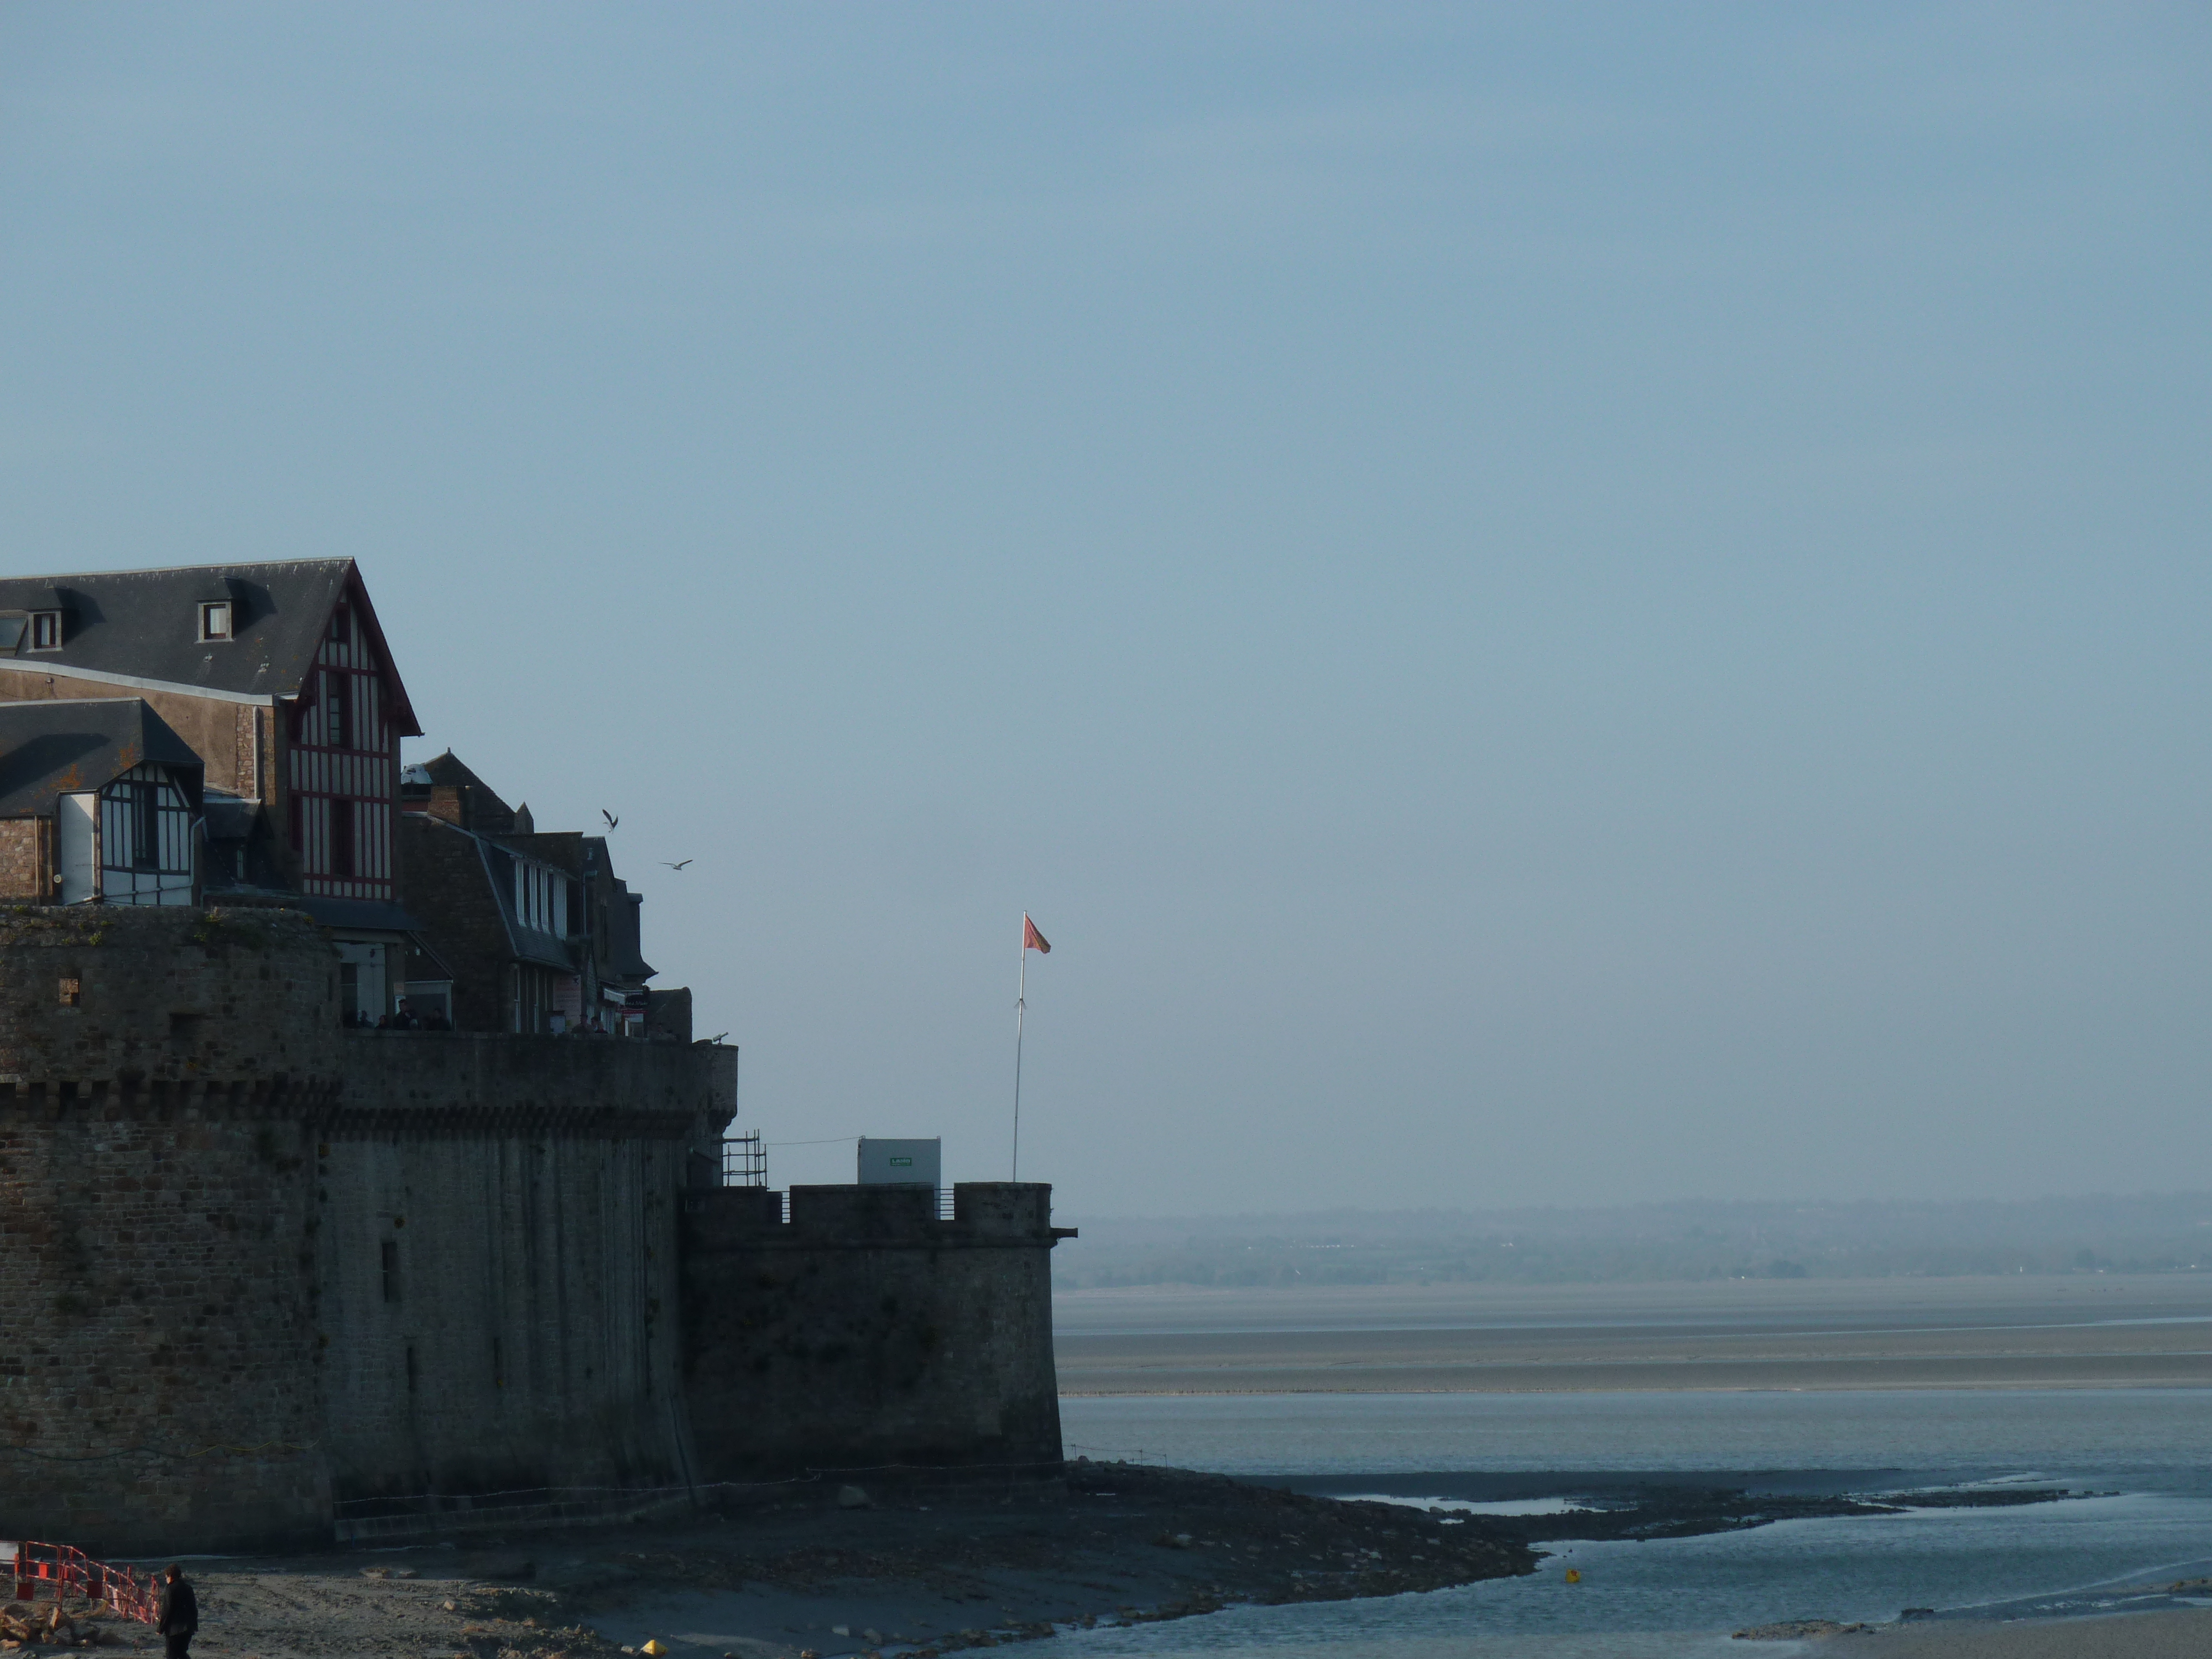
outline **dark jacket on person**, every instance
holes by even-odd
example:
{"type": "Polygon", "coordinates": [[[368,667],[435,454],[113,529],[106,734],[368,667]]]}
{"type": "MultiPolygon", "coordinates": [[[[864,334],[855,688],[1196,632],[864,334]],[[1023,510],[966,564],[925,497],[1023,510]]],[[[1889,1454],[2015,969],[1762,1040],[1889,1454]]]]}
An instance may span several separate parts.
{"type": "Polygon", "coordinates": [[[157,1607],[157,1632],[163,1635],[190,1633],[197,1630],[197,1604],[195,1593],[189,1581],[180,1578],[162,1587],[157,1607]]]}

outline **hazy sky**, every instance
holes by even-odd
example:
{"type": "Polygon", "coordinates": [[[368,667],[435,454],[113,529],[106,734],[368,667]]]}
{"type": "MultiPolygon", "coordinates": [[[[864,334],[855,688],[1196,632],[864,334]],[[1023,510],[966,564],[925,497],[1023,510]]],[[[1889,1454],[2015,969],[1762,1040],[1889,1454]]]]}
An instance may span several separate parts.
{"type": "MultiPolygon", "coordinates": [[[[0,15],[0,569],[15,572],[344,555],[360,560],[428,730],[552,829],[617,811],[617,868],[647,893],[648,957],[744,1048],[743,1116],[774,1140],[942,1133],[951,1176],[1004,1176],[1020,910],[1055,944],[1031,969],[1023,1166],[1072,1210],[1122,1213],[1731,1195],[1988,1195],[2212,1185],[2212,795],[2207,775],[2212,15],[2201,7],[1665,6],[104,7],[13,3],[0,15]]],[[[850,1178],[848,1146],[775,1150],[775,1182],[850,1178]]]]}

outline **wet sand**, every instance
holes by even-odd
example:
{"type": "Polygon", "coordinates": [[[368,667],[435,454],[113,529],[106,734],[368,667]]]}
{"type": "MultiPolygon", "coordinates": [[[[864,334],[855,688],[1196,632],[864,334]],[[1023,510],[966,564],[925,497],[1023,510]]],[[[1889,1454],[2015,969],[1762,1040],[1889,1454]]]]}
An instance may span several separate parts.
{"type": "MultiPolygon", "coordinates": [[[[880,1654],[924,1659],[1080,1628],[1180,1619],[1238,1604],[1274,1605],[1401,1595],[1530,1571],[1539,1562],[1533,1544],[1563,1531],[1561,1516],[1453,1516],[1396,1504],[1341,1501],[1158,1467],[1078,1463],[1064,1485],[892,1497],[864,1510],[841,1507],[834,1489],[726,1516],[548,1532],[494,1542],[191,1563],[204,1619],[195,1653],[222,1659],[617,1659],[655,1639],[677,1659],[823,1659],[880,1654]]],[[[1744,1642],[1744,1654],[1850,1652],[1996,1659],[2212,1653],[2212,1617],[2189,1613],[1982,1626],[1948,1620],[1871,1629],[1802,1643],[1744,1642]]],[[[1826,1496],[1657,1490],[1614,1494],[1622,1507],[1582,1514],[1565,1530],[1596,1538],[1686,1536],[1814,1515],[1875,1512],[1863,1503],[1826,1496]]],[[[110,1645],[150,1652],[161,1644],[145,1627],[101,1620],[110,1645]]],[[[2028,1494],[1982,1494],[1975,1502],[2021,1502],[2028,1494]]]]}
{"type": "Polygon", "coordinates": [[[1638,1391],[1817,1389],[2212,1387],[2212,1274],[1951,1279],[1730,1281],[1692,1285],[1374,1286],[1272,1291],[1082,1291],[1055,1297],[1056,1345],[1061,1392],[1076,1395],[1201,1393],[1638,1391]]]}
{"type": "MultiPolygon", "coordinates": [[[[682,1659],[787,1659],[902,1651],[917,1659],[1050,1634],[1057,1628],[1183,1618],[1240,1602],[1279,1603],[1396,1595],[1532,1571],[1536,1556],[1512,1529],[1451,1522],[1400,1505],[1340,1502],[1181,1471],[1115,1465],[1073,1467],[1066,1482],[882,1497],[874,1507],[842,1508],[836,1485],[804,1488],[793,1500],[720,1516],[549,1532],[479,1544],[191,1563],[204,1621],[194,1654],[213,1659],[612,1659],[653,1639],[682,1659]]],[[[159,1648],[146,1627],[100,1621],[120,1646],[159,1648]]],[[[18,1656],[70,1650],[23,1646],[18,1656]]]]}
{"type": "MultiPolygon", "coordinates": [[[[1837,1637],[1805,1643],[1797,1650],[1807,1656],[1864,1654],[1870,1659],[2204,1659],[2212,1654],[2212,1609],[2193,1609],[2056,1620],[1985,1624],[1950,1620],[1880,1627],[1871,1638],[1837,1637]]],[[[1759,1644],[1744,1644],[1755,1654],[1759,1644]]]]}

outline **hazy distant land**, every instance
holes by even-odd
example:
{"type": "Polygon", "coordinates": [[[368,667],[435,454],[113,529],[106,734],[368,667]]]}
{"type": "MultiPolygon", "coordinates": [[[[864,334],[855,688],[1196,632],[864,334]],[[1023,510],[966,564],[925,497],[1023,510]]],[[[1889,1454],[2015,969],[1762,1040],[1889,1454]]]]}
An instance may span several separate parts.
{"type": "Polygon", "coordinates": [[[2212,1275],[2174,1274],[1540,1286],[1522,1285],[1335,1287],[1276,1291],[1135,1289],[1072,1291],[1054,1299],[1060,1387],[1068,1394],[1398,1392],[1905,1388],[2212,1387],[2212,1275]]]}
{"type": "Polygon", "coordinates": [[[1720,1279],[2196,1273],[2212,1268],[2212,1193],[1972,1202],[1685,1201],[1608,1207],[1382,1212],[1345,1211],[1271,1215],[1150,1218],[1071,1217],[1082,1236],[1054,1252],[1054,1285],[1061,1291],[1155,1284],[1236,1287],[1448,1283],[1565,1284],[1720,1279]]]}
{"type": "Polygon", "coordinates": [[[2212,1198],[2193,1194],[1996,1205],[1683,1205],[1516,1213],[1356,1215],[1183,1222],[1090,1222],[1056,1265],[1055,1325],[1060,1385],[1070,1394],[1382,1392],[1813,1389],[2212,1387],[2212,1273],[2200,1266],[2212,1241],[2212,1198]]]}

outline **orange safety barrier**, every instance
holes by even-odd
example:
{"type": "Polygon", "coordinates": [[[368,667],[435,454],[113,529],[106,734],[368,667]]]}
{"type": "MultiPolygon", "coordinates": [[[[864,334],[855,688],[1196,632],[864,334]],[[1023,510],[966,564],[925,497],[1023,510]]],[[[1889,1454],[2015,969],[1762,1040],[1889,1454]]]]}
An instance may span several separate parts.
{"type": "Polygon", "coordinates": [[[160,1587],[153,1573],[95,1561],[76,1548],[36,1541],[0,1541],[0,1570],[12,1569],[15,1601],[36,1601],[42,1590],[56,1601],[71,1599],[101,1601],[118,1614],[151,1625],[156,1621],[160,1587]]]}

